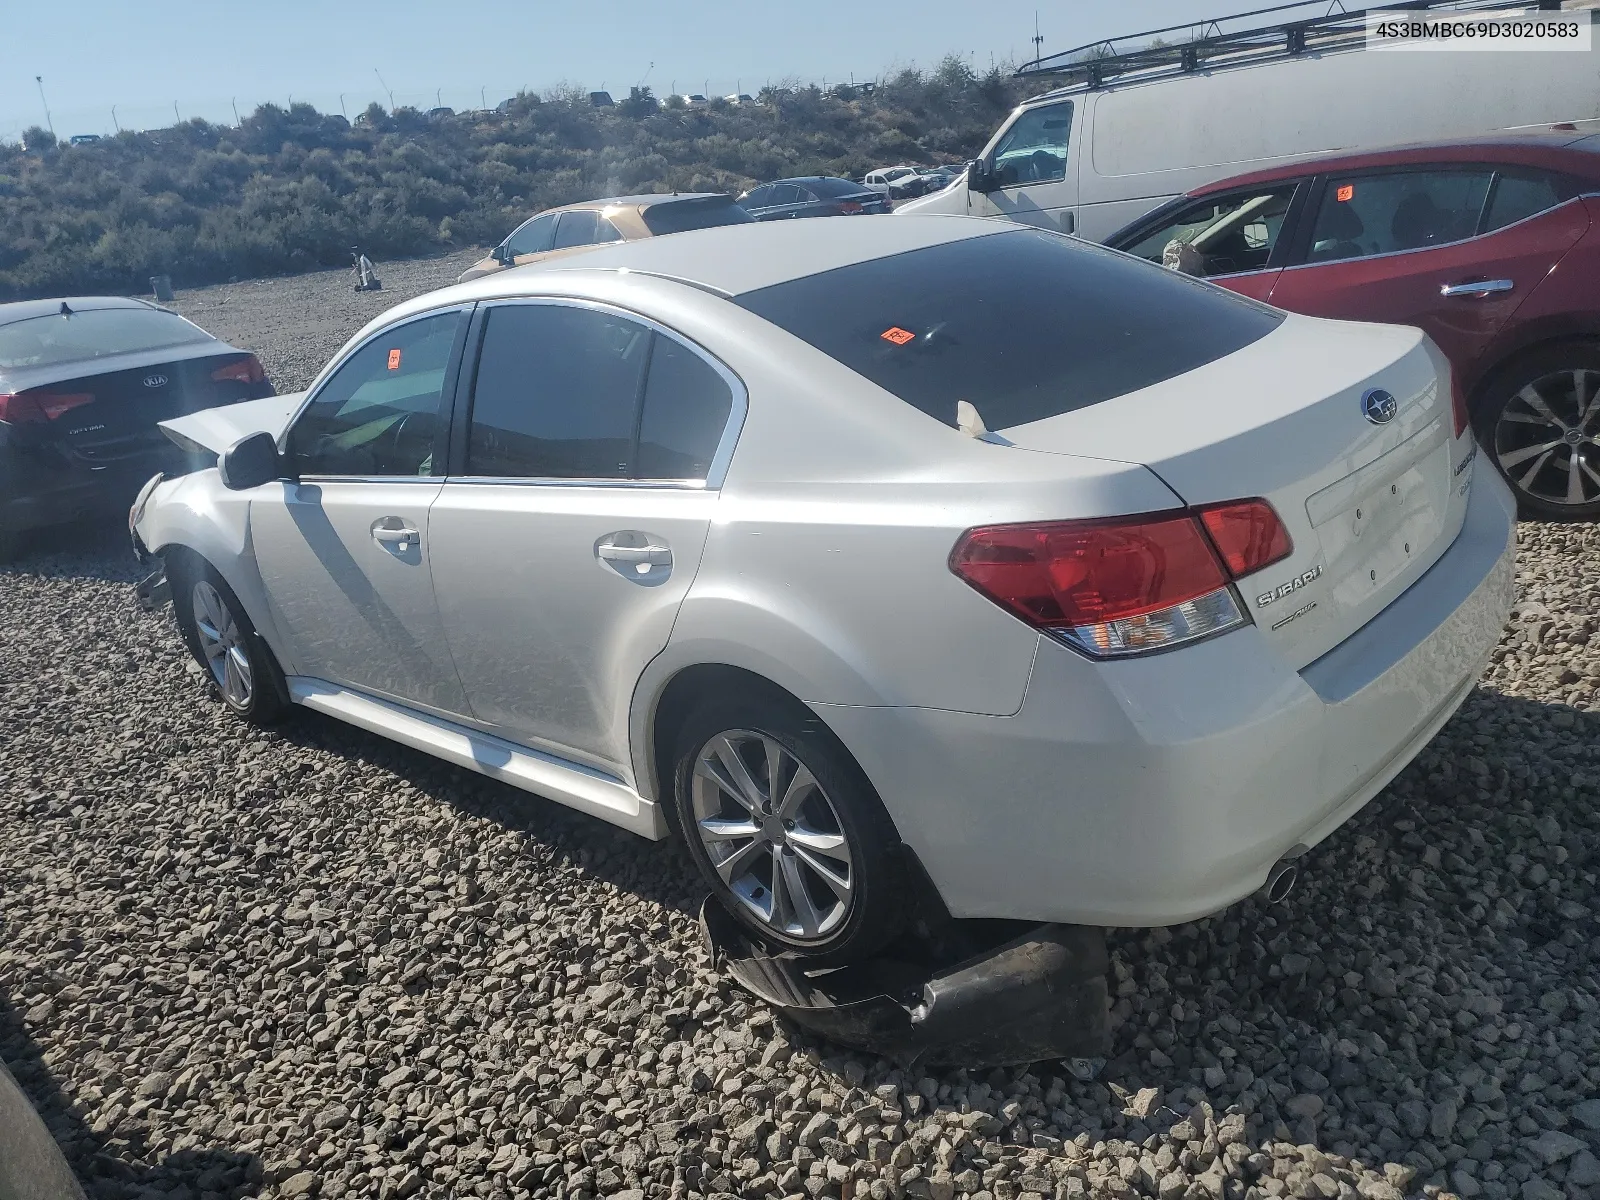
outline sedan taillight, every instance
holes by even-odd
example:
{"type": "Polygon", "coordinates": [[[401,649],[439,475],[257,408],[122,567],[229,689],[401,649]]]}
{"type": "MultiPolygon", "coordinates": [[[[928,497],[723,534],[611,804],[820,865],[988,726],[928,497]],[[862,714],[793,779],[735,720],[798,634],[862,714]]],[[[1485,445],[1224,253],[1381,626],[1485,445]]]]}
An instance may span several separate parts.
{"type": "Polygon", "coordinates": [[[216,382],[231,381],[249,384],[257,384],[263,382],[265,378],[264,370],[255,355],[250,354],[216,369],[211,373],[211,379],[216,382]]]}
{"type": "Polygon", "coordinates": [[[95,401],[92,394],[81,393],[65,394],[36,389],[14,394],[0,394],[0,421],[9,424],[36,424],[55,420],[69,410],[95,401]]]}
{"type": "Polygon", "coordinates": [[[839,210],[841,214],[857,214],[863,212],[863,207],[862,203],[854,201],[841,201],[839,204],[839,210]]]}
{"type": "Polygon", "coordinates": [[[964,534],[951,553],[950,568],[976,590],[1023,620],[1058,637],[1094,658],[1113,658],[1163,650],[1241,626],[1247,621],[1228,583],[1285,557],[1292,549],[1287,531],[1269,504],[1262,500],[1247,500],[1189,510],[1101,520],[1051,522],[976,528],[964,534]]]}

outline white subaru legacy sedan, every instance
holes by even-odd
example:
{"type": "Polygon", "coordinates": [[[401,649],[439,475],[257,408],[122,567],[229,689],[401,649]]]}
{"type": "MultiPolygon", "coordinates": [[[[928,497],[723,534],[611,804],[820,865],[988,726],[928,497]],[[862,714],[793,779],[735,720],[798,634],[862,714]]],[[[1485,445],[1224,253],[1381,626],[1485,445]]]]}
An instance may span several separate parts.
{"type": "Polygon", "coordinates": [[[860,959],[895,935],[929,885],[952,915],[1125,926],[1180,923],[1234,903],[1350,817],[1409,761],[1467,696],[1513,600],[1514,511],[1506,487],[1479,459],[1444,358],[1418,330],[1290,316],[1194,279],[1054,233],[974,218],[754,223],[624,244],[451,287],[395,307],[355,336],[304,393],[168,421],[171,437],[218,453],[219,466],[147,486],[132,515],[138,550],[161,559],[183,636],[230,709],[260,722],[297,703],[656,839],[681,836],[713,892],[767,945],[824,963],[860,959]]]}

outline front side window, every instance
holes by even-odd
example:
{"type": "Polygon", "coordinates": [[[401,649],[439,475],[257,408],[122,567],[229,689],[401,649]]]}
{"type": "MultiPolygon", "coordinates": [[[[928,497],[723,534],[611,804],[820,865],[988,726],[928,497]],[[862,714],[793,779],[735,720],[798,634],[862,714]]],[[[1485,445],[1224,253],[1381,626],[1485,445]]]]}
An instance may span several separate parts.
{"type": "Polygon", "coordinates": [[[593,244],[596,239],[598,228],[598,214],[592,210],[577,210],[561,214],[554,238],[553,249],[560,249],[593,244]]]}
{"type": "Polygon", "coordinates": [[[557,215],[553,214],[539,217],[523,225],[508,238],[506,245],[507,251],[512,256],[546,252],[551,249],[556,229],[557,215]]]}
{"type": "Polygon", "coordinates": [[[652,331],[633,321],[593,309],[547,304],[498,305],[488,312],[473,393],[466,467],[468,476],[508,478],[627,478],[631,472],[635,421],[652,331]]]}
{"type": "Polygon", "coordinates": [[[1069,101],[1025,111],[1003,135],[992,156],[993,166],[999,186],[1003,188],[1029,184],[1064,180],[1073,107],[1069,101]]]}
{"type": "Polygon", "coordinates": [[[998,431],[1094,405],[1179,375],[1243,348],[1276,329],[1284,315],[1224,290],[1060,234],[1018,227],[852,264],[741,294],[734,302],[810,344],[925,414],[954,427],[959,400],[972,402],[989,429],[998,431]]]}
{"type": "Polygon", "coordinates": [[[328,379],[297,418],[289,433],[288,450],[292,469],[297,476],[424,476],[432,473],[436,435],[442,430],[446,385],[462,314],[452,311],[421,318],[378,334],[349,357],[328,379]]]}
{"type": "Polygon", "coordinates": [[[1274,188],[1259,188],[1226,197],[1204,199],[1180,210],[1170,219],[1135,242],[1120,248],[1140,258],[1202,277],[1265,269],[1277,242],[1296,186],[1291,183],[1274,188]]]}
{"type": "Polygon", "coordinates": [[[1313,227],[1307,261],[1317,263],[1429,248],[1475,236],[1492,176],[1486,169],[1413,171],[1329,177],[1313,227]]]}

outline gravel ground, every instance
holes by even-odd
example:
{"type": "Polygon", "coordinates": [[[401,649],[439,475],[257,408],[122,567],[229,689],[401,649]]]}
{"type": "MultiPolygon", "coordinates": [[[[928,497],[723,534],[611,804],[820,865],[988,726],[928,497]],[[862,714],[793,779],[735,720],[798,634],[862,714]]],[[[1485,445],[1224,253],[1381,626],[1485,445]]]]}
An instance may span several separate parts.
{"type": "MultiPolygon", "coordinates": [[[[1597,977],[1596,635],[1600,528],[1524,525],[1521,605],[1479,689],[1430,747],[1381,797],[1306,859],[1299,888],[1282,907],[1250,901],[1190,926],[1112,936],[1117,1052],[1098,1082],[1079,1082],[1057,1067],[937,1075],[839,1051],[782,1024],[713,974],[696,941],[697,886],[684,857],[308,712],[267,734],[239,726],[203,693],[167,619],[134,611],[131,564],[116,534],[65,537],[0,574],[0,1052],[40,1103],[92,1197],[681,1197],[1110,1197],[1390,1199],[1421,1194],[1535,1200],[1600,1196],[1600,981],[1597,977]]],[[[383,265],[383,297],[352,296],[338,273],[193,292],[179,307],[261,355],[282,388],[299,386],[368,314],[456,273],[463,259],[383,265]]]]}

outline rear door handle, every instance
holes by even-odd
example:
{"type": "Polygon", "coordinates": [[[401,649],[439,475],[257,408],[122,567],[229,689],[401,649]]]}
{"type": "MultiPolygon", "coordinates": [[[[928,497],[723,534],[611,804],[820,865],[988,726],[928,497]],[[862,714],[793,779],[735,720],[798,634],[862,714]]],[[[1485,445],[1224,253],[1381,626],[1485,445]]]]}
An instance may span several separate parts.
{"type": "Polygon", "coordinates": [[[1440,292],[1441,297],[1483,297],[1491,294],[1510,292],[1514,287],[1514,281],[1507,279],[1472,281],[1441,285],[1440,292]]]}
{"type": "Polygon", "coordinates": [[[602,541],[597,548],[598,557],[608,562],[634,564],[670,565],[672,560],[671,549],[664,545],[626,546],[602,541]]]}
{"type": "Polygon", "coordinates": [[[670,577],[673,569],[673,556],[670,547],[653,536],[639,531],[616,531],[603,537],[595,544],[595,553],[598,560],[624,578],[636,583],[651,585],[659,584],[670,577]]]}

